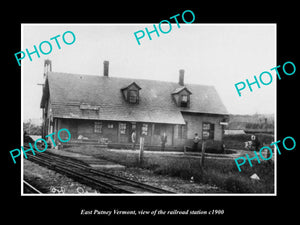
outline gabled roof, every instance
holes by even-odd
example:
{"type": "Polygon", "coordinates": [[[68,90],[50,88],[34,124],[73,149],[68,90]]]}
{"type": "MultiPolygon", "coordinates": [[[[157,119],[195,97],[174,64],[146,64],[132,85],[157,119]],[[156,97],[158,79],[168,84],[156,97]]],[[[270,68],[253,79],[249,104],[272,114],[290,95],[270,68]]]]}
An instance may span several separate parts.
{"type": "Polygon", "coordinates": [[[130,88],[131,86],[135,86],[137,89],[141,90],[141,87],[134,82],[133,82],[125,87],[121,88],[121,90],[124,90],[130,88]]]}
{"type": "Polygon", "coordinates": [[[181,87],[179,84],[172,82],[138,79],[98,76],[71,74],[65,73],[49,72],[47,76],[51,101],[53,117],[66,118],[91,119],[104,120],[130,121],[177,124],[185,124],[181,112],[205,113],[214,114],[228,114],[226,109],[213,86],[200,85],[194,84],[186,84],[186,88],[191,91],[193,95],[190,100],[190,108],[178,107],[173,100],[171,95],[174,90],[181,87]],[[140,88],[140,96],[139,104],[133,105],[125,101],[120,90],[134,82],[138,83],[140,88]],[[84,114],[80,106],[84,103],[93,106],[99,106],[99,110],[84,114]]]}
{"type": "Polygon", "coordinates": [[[185,90],[190,94],[191,94],[193,93],[186,88],[188,87],[182,86],[177,88],[171,93],[173,94],[177,94],[183,91],[184,90],[185,90]]]}

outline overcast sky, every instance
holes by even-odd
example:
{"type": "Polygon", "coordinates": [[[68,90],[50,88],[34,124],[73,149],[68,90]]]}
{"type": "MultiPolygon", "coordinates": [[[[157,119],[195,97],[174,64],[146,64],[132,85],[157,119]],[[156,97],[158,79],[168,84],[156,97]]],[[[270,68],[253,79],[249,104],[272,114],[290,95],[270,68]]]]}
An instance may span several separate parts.
{"type": "MultiPolygon", "coordinates": [[[[253,86],[254,92],[243,91],[240,98],[235,89],[234,84],[247,79],[254,82],[253,75],[259,76],[260,73],[276,66],[276,24],[181,24],[179,29],[176,24],[172,24],[172,30],[167,34],[161,34],[158,38],[155,33],[151,33],[152,41],[146,36],[140,40],[141,45],[137,44],[134,34],[137,30],[153,29],[153,24],[158,24],[160,20],[152,24],[129,24],[125,25],[115,24],[53,24],[22,24],[22,52],[27,48],[30,52],[34,50],[33,45],[39,46],[42,41],[51,41],[53,49],[49,55],[40,54],[40,59],[34,54],[31,61],[26,57],[22,62],[23,102],[23,117],[25,121],[29,119],[41,118],[42,114],[39,106],[42,94],[42,86],[36,85],[43,82],[44,60],[49,58],[52,62],[52,71],[61,72],[103,76],[103,60],[109,60],[109,76],[162,80],[167,81],[178,82],[179,69],[185,69],[185,83],[192,83],[214,85],[227,109],[232,114],[275,113],[276,79],[268,86],[261,85],[260,89],[253,86]],[[49,38],[60,35],[67,31],[72,31],[76,37],[76,41],[70,45],[65,45],[61,38],[57,38],[62,48],[58,50],[54,40],[49,38]]],[[[276,73],[272,70],[273,78],[276,73]]],[[[43,51],[47,50],[46,44],[43,51]]],[[[162,29],[167,30],[168,26],[162,29]]]]}

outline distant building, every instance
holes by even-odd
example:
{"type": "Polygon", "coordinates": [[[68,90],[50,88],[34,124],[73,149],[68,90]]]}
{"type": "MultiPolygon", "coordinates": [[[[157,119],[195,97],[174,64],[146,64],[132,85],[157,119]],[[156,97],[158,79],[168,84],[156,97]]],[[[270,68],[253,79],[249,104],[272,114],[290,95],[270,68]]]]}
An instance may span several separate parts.
{"type": "Polygon", "coordinates": [[[45,82],[40,106],[43,110],[43,137],[62,128],[67,128],[71,133],[72,138],[71,142],[83,138],[94,140],[106,138],[111,146],[122,146],[130,144],[132,131],[136,130],[138,140],[143,131],[145,135],[145,148],[154,148],[160,145],[160,136],[165,131],[168,137],[165,149],[182,150],[184,145],[191,145],[194,134],[198,133],[201,139],[208,139],[207,144],[219,148],[221,147],[224,130],[223,122],[228,118],[228,113],[217,92],[213,86],[184,83],[184,70],[179,70],[179,83],[152,80],[110,77],[108,73],[108,61],[104,61],[104,76],[94,76],[52,72],[48,61],[45,65],[45,82]]]}

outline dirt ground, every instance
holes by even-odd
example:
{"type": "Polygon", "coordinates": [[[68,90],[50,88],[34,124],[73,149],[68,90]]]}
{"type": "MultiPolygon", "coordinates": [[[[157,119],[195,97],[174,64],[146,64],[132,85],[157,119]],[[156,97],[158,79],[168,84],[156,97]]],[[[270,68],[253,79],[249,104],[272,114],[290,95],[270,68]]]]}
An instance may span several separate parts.
{"type": "Polygon", "coordinates": [[[194,183],[192,178],[188,181],[178,178],[161,175],[157,175],[153,173],[153,171],[145,169],[137,168],[128,168],[124,171],[120,171],[116,170],[111,172],[116,175],[120,176],[137,181],[151,185],[167,190],[177,193],[188,194],[211,193],[226,193],[226,191],[222,190],[218,187],[204,184],[194,183]]]}
{"type": "Polygon", "coordinates": [[[24,173],[24,179],[43,193],[48,194],[83,194],[100,193],[95,190],[85,185],[79,183],[61,174],[55,172],[39,165],[28,160],[24,159],[23,169],[24,173]]]}

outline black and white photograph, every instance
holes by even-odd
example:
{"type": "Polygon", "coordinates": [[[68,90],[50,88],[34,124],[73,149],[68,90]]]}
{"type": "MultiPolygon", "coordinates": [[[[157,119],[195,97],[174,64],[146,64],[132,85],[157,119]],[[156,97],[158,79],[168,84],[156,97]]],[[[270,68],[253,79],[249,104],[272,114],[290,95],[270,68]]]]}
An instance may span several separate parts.
{"type": "MultiPolygon", "coordinates": [[[[276,72],[269,70],[276,66],[276,24],[183,24],[178,25],[166,23],[159,27],[148,24],[22,24],[22,49],[29,48],[25,58],[21,60],[23,85],[22,99],[24,144],[30,155],[23,159],[23,181],[43,194],[85,194],[89,195],[116,194],[161,195],[254,195],[276,195],[276,151],[272,148],[258,150],[276,141],[274,135],[276,110],[276,80],[271,77],[259,75],[264,71],[276,72]],[[150,35],[137,42],[136,31],[150,35]],[[32,156],[29,143],[42,151],[32,156]],[[255,151],[261,154],[264,160],[255,157],[255,151]],[[171,30],[167,35],[159,30],[171,30]]],[[[24,194],[31,194],[30,189],[24,186],[24,194]]]]}
{"type": "Polygon", "coordinates": [[[2,104],[3,133],[2,170],[2,185],[4,198],[4,220],[12,222],[20,218],[22,223],[89,224],[114,224],[115,220],[124,223],[136,221],[162,223],[171,221],[216,224],[216,219],[222,223],[271,222],[283,219],[294,221],[298,208],[295,203],[297,194],[297,132],[297,70],[295,6],[286,2],[265,6],[261,3],[225,3],[200,4],[196,7],[147,2],[116,4],[111,8],[102,2],[68,2],[65,8],[62,3],[44,2],[37,4],[26,2],[26,7],[19,4],[8,9],[4,17],[3,44],[2,104]]]}

